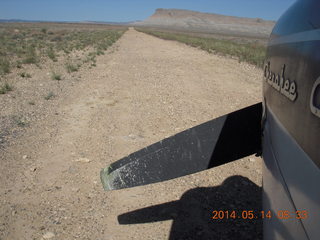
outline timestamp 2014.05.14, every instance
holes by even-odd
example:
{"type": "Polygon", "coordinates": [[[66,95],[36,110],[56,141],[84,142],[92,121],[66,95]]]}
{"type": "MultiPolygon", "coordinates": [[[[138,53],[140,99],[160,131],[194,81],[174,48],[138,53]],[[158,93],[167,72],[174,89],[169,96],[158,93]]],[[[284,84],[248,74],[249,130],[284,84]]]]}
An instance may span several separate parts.
{"type": "Polygon", "coordinates": [[[253,219],[270,219],[276,217],[276,218],[284,220],[289,219],[295,219],[300,220],[307,219],[309,215],[307,210],[302,210],[292,211],[284,210],[280,210],[276,212],[270,211],[272,210],[266,211],[242,210],[241,211],[235,210],[213,210],[212,213],[211,219],[215,220],[236,219],[252,220],[253,219]]]}

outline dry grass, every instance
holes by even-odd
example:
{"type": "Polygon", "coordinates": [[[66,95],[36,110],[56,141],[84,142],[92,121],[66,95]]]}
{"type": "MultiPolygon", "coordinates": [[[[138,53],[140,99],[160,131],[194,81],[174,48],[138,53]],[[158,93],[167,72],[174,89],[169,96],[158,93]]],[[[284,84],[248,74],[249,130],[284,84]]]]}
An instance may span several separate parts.
{"type": "Polygon", "coordinates": [[[200,37],[192,36],[184,34],[168,32],[163,32],[139,28],[135,30],[142,32],[164,39],[169,40],[173,40],[181,42],[191,46],[196,47],[211,53],[218,53],[223,55],[236,56],[240,61],[244,61],[253,64],[257,66],[262,67],[265,59],[266,47],[260,44],[254,43],[239,43],[229,40],[209,38],[200,37]]]}
{"type": "MultiPolygon", "coordinates": [[[[95,55],[89,60],[95,64],[95,56],[103,54],[111,45],[117,41],[126,30],[124,27],[114,27],[90,25],[70,24],[20,24],[16,23],[14,24],[0,24],[0,77],[8,74],[14,68],[22,68],[26,64],[36,64],[38,67],[47,57],[56,63],[60,54],[69,57],[74,51],[88,51],[89,48],[94,49],[95,55]]],[[[80,66],[75,64],[76,68],[71,66],[67,69],[69,73],[77,70],[80,66]]]]}

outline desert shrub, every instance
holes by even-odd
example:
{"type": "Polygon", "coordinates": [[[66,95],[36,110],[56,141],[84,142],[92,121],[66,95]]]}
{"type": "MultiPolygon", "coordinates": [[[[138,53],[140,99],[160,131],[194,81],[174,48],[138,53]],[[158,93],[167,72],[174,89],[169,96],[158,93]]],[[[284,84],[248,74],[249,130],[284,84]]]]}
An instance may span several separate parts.
{"type": "Polygon", "coordinates": [[[61,74],[55,73],[57,72],[52,72],[51,75],[51,79],[54,80],[59,80],[57,81],[62,80],[62,78],[61,74]]]}
{"type": "Polygon", "coordinates": [[[21,61],[17,61],[16,63],[16,67],[19,69],[22,68],[22,62],[21,61]]]}
{"type": "Polygon", "coordinates": [[[264,62],[266,51],[266,46],[258,45],[254,43],[238,43],[233,41],[220,39],[208,38],[196,37],[178,33],[171,33],[165,32],[153,31],[142,29],[136,29],[136,30],[167,40],[173,40],[181,42],[191,46],[196,47],[211,53],[218,53],[223,55],[236,56],[240,61],[244,61],[255,65],[262,68],[264,62]]]}
{"type": "Polygon", "coordinates": [[[4,94],[8,92],[13,90],[13,87],[8,83],[4,83],[0,88],[0,94],[4,94]]]}
{"type": "Polygon", "coordinates": [[[81,65],[77,64],[67,63],[66,65],[66,69],[68,73],[75,72],[79,70],[80,66],[81,65]]]}
{"type": "Polygon", "coordinates": [[[6,74],[10,72],[10,63],[6,58],[2,57],[0,57],[0,75],[2,75],[6,74]]]}
{"type": "Polygon", "coordinates": [[[31,78],[31,75],[28,73],[23,72],[19,74],[21,77],[26,78],[31,78]]]}
{"type": "Polygon", "coordinates": [[[55,53],[54,49],[51,45],[47,50],[47,55],[52,61],[57,62],[57,58],[55,57],[57,57],[55,53]]]}
{"type": "MultiPolygon", "coordinates": [[[[96,55],[102,55],[106,49],[114,43],[123,34],[125,30],[113,30],[89,29],[82,29],[82,28],[70,30],[64,29],[63,24],[61,29],[53,31],[51,29],[50,31],[43,27],[32,26],[31,28],[26,27],[17,31],[15,26],[11,27],[8,24],[8,27],[0,29],[0,75],[4,75],[10,72],[11,68],[22,68],[23,64],[35,64],[41,68],[40,61],[41,57],[47,57],[56,62],[59,51],[63,52],[67,55],[76,50],[92,51],[96,52],[94,57],[90,55],[89,63],[94,62],[96,55]]],[[[70,68],[71,72],[76,70],[79,67],[76,65],[70,68]]]]}
{"type": "Polygon", "coordinates": [[[29,46],[27,49],[26,55],[23,61],[24,64],[36,64],[38,61],[38,59],[35,48],[33,46],[29,46]]]}
{"type": "Polygon", "coordinates": [[[44,98],[45,100],[49,100],[55,97],[55,95],[51,90],[44,98]]]}
{"type": "Polygon", "coordinates": [[[26,120],[23,116],[19,116],[15,115],[13,116],[12,117],[13,121],[20,127],[26,127],[28,124],[26,120]]]}

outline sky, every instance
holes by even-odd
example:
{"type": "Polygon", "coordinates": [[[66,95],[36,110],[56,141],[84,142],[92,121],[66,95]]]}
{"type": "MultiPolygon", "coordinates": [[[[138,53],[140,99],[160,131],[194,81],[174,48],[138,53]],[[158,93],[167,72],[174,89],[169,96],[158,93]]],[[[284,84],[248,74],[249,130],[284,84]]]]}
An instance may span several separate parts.
{"type": "Polygon", "coordinates": [[[126,22],[138,20],[143,20],[152,15],[157,8],[172,8],[192,10],[203,12],[214,13],[232,16],[259,18],[270,20],[277,20],[286,9],[296,1],[294,0],[154,0],[64,0],[0,0],[0,19],[13,19],[32,20],[55,21],[98,21],[121,22],[126,22]]]}

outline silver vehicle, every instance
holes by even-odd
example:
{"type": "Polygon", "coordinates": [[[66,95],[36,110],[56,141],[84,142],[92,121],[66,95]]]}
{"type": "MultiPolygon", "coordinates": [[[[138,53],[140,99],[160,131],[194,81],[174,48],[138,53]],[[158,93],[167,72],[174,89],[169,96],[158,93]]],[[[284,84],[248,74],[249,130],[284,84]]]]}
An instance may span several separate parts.
{"type": "Polygon", "coordinates": [[[263,198],[265,211],[271,211],[277,217],[264,221],[264,239],[320,239],[320,181],[320,151],[319,147],[320,137],[320,24],[320,2],[315,0],[300,0],[295,3],[278,21],[272,32],[267,52],[266,64],[264,70],[263,95],[264,108],[263,115],[263,141],[262,150],[264,162],[263,181],[263,198]]]}

